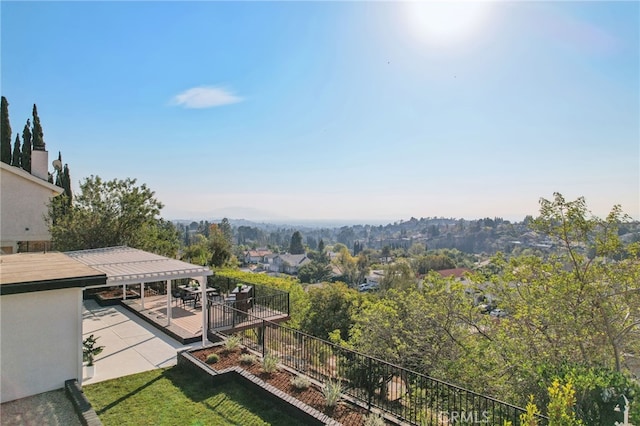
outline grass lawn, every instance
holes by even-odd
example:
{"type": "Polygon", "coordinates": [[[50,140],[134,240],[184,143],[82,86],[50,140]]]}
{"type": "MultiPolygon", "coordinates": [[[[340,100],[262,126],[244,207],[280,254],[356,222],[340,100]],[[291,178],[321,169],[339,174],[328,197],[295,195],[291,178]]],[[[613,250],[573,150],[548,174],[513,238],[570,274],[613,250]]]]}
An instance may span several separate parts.
{"type": "Polygon", "coordinates": [[[224,425],[298,425],[301,421],[278,410],[273,404],[241,385],[232,382],[216,386],[206,383],[203,378],[185,369],[176,367],[154,370],[90,385],[83,387],[85,394],[105,426],[114,425],[183,425],[187,426],[224,425]]]}

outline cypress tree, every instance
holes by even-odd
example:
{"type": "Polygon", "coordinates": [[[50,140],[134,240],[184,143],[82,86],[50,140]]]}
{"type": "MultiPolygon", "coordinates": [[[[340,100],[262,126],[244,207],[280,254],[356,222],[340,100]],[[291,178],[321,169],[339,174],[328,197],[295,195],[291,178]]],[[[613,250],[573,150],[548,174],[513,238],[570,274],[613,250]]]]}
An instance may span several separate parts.
{"type": "Polygon", "coordinates": [[[11,165],[17,167],[21,168],[22,166],[21,147],[19,134],[17,132],[16,136],[13,152],[11,165]]]}
{"type": "MultiPolygon", "coordinates": [[[[62,181],[62,173],[63,173],[62,169],[56,169],[56,176],[55,185],[60,187],[64,187],[62,181]]],[[[62,160],[60,151],[59,150],[59,155],[57,160],[58,160],[60,165],[62,164],[62,160]]]]}
{"type": "Polygon", "coordinates": [[[290,254],[304,254],[305,250],[302,241],[302,236],[300,232],[299,231],[295,231],[292,236],[291,239],[289,250],[290,254]]]}
{"type": "Polygon", "coordinates": [[[32,142],[33,146],[33,150],[37,150],[44,151],[45,149],[45,143],[43,137],[43,132],[37,110],[36,104],[34,104],[33,109],[33,140],[32,142]]]}
{"type": "Polygon", "coordinates": [[[65,164],[63,172],[62,185],[64,189],[64,195],[66,196],[67,206],[71,206],[72,202],[71,182],[69,169],[67,164],[65,164]]]}
{"type": "Polygon", "coordinates": [[[8,104],[6,97],[2,96],[1,99],[0,116],[1,114],[0,123],[0,161],[1,161],[7,164],[11,164],[11,138],[12,134],[9,117],[8,104]]]}
{"type": "Polygon", "coordinates": [[[21,164],[23,169],[31,173],[31,163],[32,141],[32,137],[30,127],[30,120],[28,119],[26,124],[23,130],[23,136],[22,155],[21,164]]]}

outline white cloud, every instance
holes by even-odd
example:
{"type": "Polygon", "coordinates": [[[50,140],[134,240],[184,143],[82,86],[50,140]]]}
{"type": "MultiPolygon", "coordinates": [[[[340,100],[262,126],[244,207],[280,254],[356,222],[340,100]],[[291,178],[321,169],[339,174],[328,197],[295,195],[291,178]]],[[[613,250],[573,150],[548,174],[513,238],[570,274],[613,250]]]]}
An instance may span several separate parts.
{"type": "Polygon", "coordinates": [[[237,96],[231,92],[223,88],[217,87],[194,87],[183,92],[177,95],[173,98],[172,104],[194,109],[215,107],[230,104],[241,102],[243,99],[237,96]]]}

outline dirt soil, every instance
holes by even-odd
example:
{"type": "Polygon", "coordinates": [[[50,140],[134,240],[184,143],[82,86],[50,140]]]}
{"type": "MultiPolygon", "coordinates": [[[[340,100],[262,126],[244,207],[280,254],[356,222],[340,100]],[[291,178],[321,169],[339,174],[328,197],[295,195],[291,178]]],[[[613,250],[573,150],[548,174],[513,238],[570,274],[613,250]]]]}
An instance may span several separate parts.
{"type": "Polygon", "coordinates": [[[251,365],[242,364],[239,360],[241,353],[240,349],[231,352],[225,351],[224,347],[220,346],[199,350],[190,353],[195,357],[204,362],[209,354],[214,353],[219,354],[219,361],[211,365],[212,369],[219,370],[238,366],[246,370],[267,383],[294,397],[300,401],[331,417],[346,426],[362,426],[364,423],[364,417],[366,414],[366,410],[343,401],[339,402],[336,407],[331,408],[325,407],[325,399],[320,389],[313,385],[306,389],[302,390],[296,389],[290,382],[295,375],[288,371],[282,370],[272,373],[266,373],[262,370],[260,360],[251,365]]]}

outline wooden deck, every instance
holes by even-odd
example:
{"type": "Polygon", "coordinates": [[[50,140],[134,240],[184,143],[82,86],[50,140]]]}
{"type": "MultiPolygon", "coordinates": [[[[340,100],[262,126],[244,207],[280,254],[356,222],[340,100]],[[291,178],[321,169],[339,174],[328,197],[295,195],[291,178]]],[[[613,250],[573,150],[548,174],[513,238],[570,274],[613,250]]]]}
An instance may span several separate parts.
{"type": "Polygon", "coordinates": [[[173,300],[171,306],[171,324],[169,324],[167,313],[167,295],[160,295],[158,296],[147,296],[144,300],[144,309],[142,309],[141,303],[141,299],[133,299],[120,301],[124,306],[142,318],[163,331],[175,339],[185,344],[195,342],[202,339],[202,311],[201,307],[194,308],[189,305],[182,305],[180,300],[173,300]]]}
{"type": "MultiPolygon", "coordinates": [[[[122,300],[121,304],[134,313],[175,339],[185,344],[196,342],[202,339],[202,308],[199,304],[195,309],[192,305],[182,305],[181,300],[173,300],[171,306],[171,324],[168,323],[167,312],[167,296],[162,294],[157,296],[146,296],[144,300],[144,308],[142,310],[141,299],[122,300]]],[[[225,334],[230,334],[259,325],[264,320],[275,322],[287,321],[290,317],[287,313],[265,309],[261,306],[257,305],[249,309],[246,316],[236,316],[234,321],[229,321],[230,316],[234,313],[226,311],[223,315],[225,319],[219,324],[209,324],[210,332],[221,332],[225,334]]],[[[221,305],[214,305],[211,310],[221,309],[221,305]]],[[[214,315],[211,317],[221,319],[220,315],[214,315]]]]}

